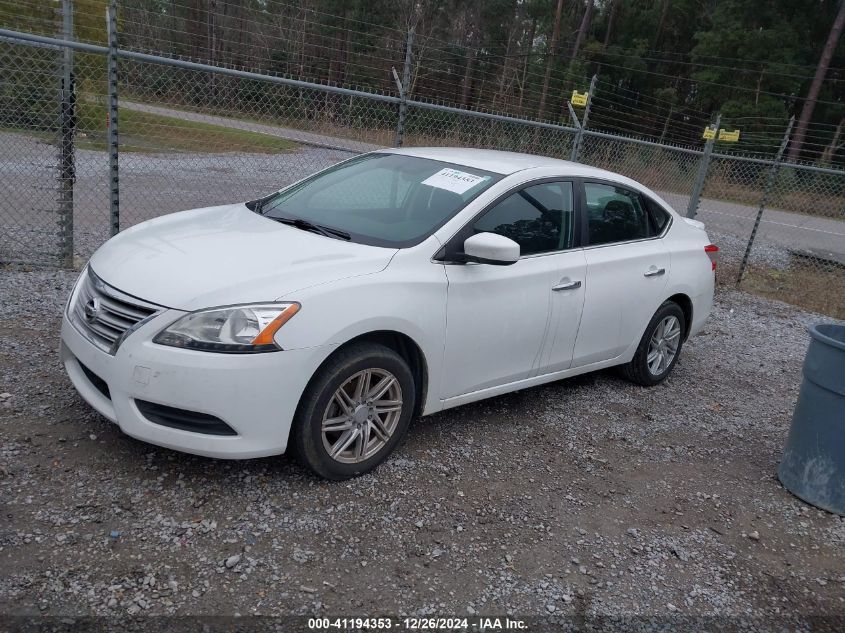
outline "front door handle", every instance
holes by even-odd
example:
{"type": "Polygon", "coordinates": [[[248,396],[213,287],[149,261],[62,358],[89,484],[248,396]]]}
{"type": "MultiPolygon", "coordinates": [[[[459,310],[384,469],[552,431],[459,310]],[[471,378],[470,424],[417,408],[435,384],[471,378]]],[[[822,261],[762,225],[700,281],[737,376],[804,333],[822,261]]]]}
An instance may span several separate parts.
{"type": "Polygon", "coordinates": [[[571,281],[559,283],[559,284],[552,287],[552,291],[559,291],[580,288],[583,283],[579,280],[575,281],[571,281]]]}
{"type": "Polygon", "coordinates": [[[644,274],[645,277],[650,277],[663,275],[666,271],[665,268],[652,268],[654,269],[647,270],[644,274]]]}

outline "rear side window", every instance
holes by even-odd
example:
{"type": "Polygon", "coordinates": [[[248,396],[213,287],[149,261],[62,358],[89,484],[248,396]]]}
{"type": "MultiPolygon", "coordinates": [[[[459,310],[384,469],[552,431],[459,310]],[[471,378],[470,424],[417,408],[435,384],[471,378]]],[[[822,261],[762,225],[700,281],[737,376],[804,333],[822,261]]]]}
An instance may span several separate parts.
{"type": "Polygon", "coordinates": [[[573,245],[574,225],[573,188],[572,182],[551,182],[531,186],[512,194],[497,204],[476,221],[473,227],[474,233],[491,232],[507,237],[520,244],[520,255],[527,255],[570,249],[573,245]]]}
{"type": "Polygon", "coordinates": [[[669,213],[664,210],[659,204],[649,198],[643,197],[648,211],[649,222],[651,230],[651,234],[654,236],[660,235],[662,233],[669,221],[669,213]]]}
{"type": "Polygon", "coordinates": [[[643,239],[650,236],[650,222],[648,214],[643,205],[641,196],[637,193],[618,186],[594,183],[585,183],[586,205],[589,245],[608,244],[643,239]]]}

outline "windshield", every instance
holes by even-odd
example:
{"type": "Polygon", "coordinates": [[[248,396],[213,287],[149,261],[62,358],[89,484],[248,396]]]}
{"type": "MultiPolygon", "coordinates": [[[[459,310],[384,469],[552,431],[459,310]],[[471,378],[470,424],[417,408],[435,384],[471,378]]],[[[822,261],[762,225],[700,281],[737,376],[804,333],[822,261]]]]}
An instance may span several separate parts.
{"type": "Polygon", "coordinates": [[[260,212],[265,216],[281,220],[304,220],[319,227],[348,234],[350,240],[373,245],[399,247],[415,245],[430,235],[452,217],[472,199],[502,177],[498,174],[438,161],[398,154],[376,153],[358,157],[331,168],[267,198],[261,203],[260,212]]]}

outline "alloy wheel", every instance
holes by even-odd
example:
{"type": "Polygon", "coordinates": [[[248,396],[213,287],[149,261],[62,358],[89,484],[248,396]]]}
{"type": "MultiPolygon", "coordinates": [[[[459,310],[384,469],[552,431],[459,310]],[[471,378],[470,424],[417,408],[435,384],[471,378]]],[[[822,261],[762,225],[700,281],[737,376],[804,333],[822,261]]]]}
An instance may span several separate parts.
{"type": "Polygon", "coordinates": [[[669,315],[660,321],[654,331],[650,340],[646,362],[650,373],[654,376],[659,376],[667,370],[676,356],[680,342],[681,328],[679,319],[673,315],[669,315]]]}
{"type": "Polygon", "coordinates": [[[402,389],[396,377],[387,370],[372,368],[357,372],[344,381],[332,396],[323,416],[321,429],[324,448],[332,459],[342,463],[356,463],[364,461],[378,453],[389,441],[396,429],[402,413],[402,389]]]}

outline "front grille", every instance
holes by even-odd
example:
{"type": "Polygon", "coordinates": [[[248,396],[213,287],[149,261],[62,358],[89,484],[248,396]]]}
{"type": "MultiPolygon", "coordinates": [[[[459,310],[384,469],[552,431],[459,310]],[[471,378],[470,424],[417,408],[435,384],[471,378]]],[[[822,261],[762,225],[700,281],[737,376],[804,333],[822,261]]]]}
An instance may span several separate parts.
{"type": "Polygon", "coordinates": [[[213,415],[186,410],[150,402],[141,400],[135,400],[135,404],[143,416],[148,420],[153,423],[172,428],[210,435],[237,436],[237,432],[220,419],[213,415]]]}
{"type": "Polygon", "coordinates": [[[86,366],[80,362],[79,363],[80,367],[89,381],[100,393],[108,399],[110,399],[110,391],[106,382],[86,366]]]}
{"type": "Polygon", "coordinates": [[[125,335],[146,319],[158,312],[162,307],[132,297],[104,283],[90,269],[80,281],[70,313],[71,322],[88,340],[107,353],[114,354],[125,335]]]}

